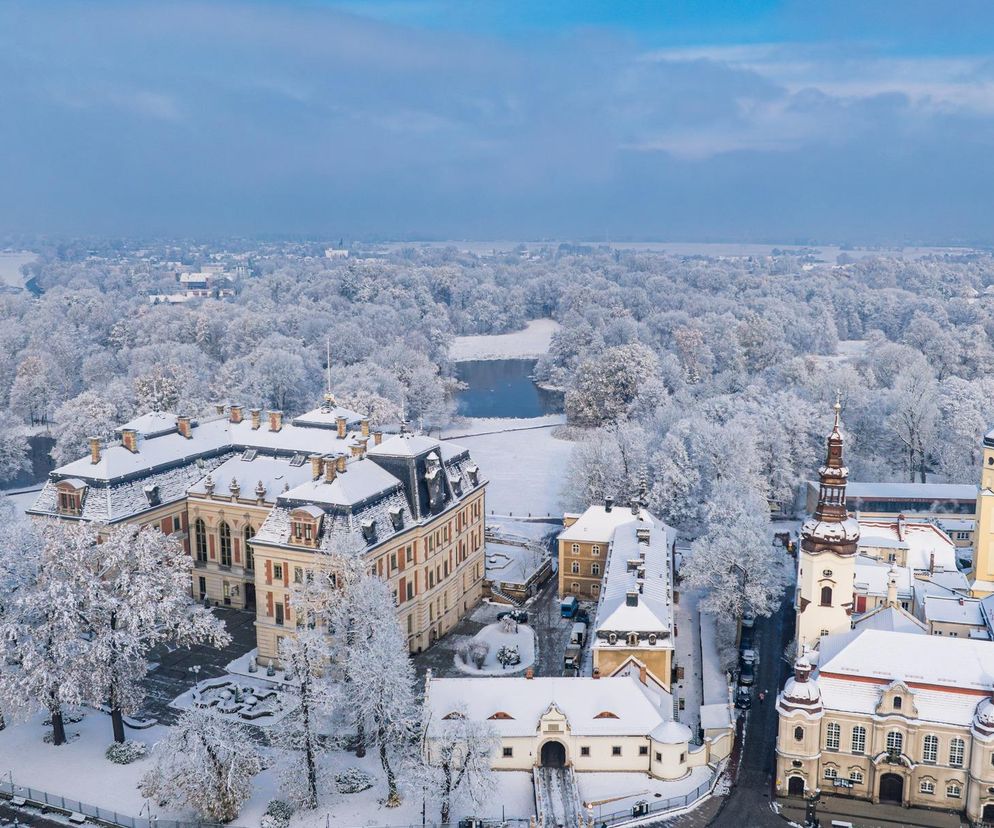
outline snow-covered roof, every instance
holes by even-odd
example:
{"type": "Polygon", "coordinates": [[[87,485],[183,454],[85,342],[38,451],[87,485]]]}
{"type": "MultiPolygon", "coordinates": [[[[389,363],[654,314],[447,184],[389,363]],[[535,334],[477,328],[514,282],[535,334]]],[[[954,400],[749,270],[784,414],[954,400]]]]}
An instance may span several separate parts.
{"type": "Polygon", "coordinates": [[[453,712],[461,712],[472,720],[490,722],[501,737],[534,736],[543,715],[554,705],[567,719],[571,734],[579,736],[610,735],[648,735],[670,718],[654,705],[637,678],[628,676],[602,678],[508,677],[430,678],[425,703],[430,711],[433,725],[453,712]]]}
{"type": "MultiPolygon", "coordinates": [[[[616,527],[608,546],[606,568],[594,624],[595,632],[612,631],[619,633],[618,643],[611,645],[606,638],[598,636],[594,647],[626,646],[623,634],[628,632],[657,633],[656,647],[673,648],[669,633],[672,626],[672,594],[670,550],[676,532],[655,519],[640,521],[629,513],[629,520],[616,527]],[[639,540],[639,532],[644,536],[644,542],[639,540]]],[[[652,646],[641,641],[639,646],[652,646]]]]}
{"type": "MultiPolygon", "coordinates": [[[[311,478],[311,467],[309,463],[293,466],[287,456],[256,455],[253,460],[245,460],[243,454],[236,454],[212,471],[211,476],[214,486],[213,492],[220,496],[230,495],[232,481],[237,481],[241,498],[251,498],[255,496],[256,487],[261,482],[265,490],[264,501],[271,503],[289,487],[294,487],[311,478]]],[[[206,477],[203,477],[189,488],[189,493],[195,495],[206,495],[206,477]]]]}
{"type": "Polygon", "coordinates": [[[175,431],[177,427],[177,417],[174,413],[162,412],[150,412],[141,415],[119,426],[115,431],[120,432],[126,429],[134,430],[143,437],[148,437],[175,431]]]}
{"type": "Polygon", "coordinates": [[[927,595],[924,600],[924,614],[927,622],[947,623],[983,627],[984,623],[979,600],[970,598],[933,595],[927,595]]]}
{"type": "Polygon", "coordinates": [[[893,568],[896,575],[898,596],[909,600],[913,595],[911,570],[905,567],[896,567],[885,561],[864,554],[860,554],[856,556],[854,588],[856,592],[877,596],[885,596],[887,592],[889,574],[893,568]]]}
{"type": "Polygon", "coordinates": [[[911,518],[900,519],[874,518],[859,518],[860,535],[859,544],[860,552],[872,549],[907,549],[906,565],[915,570],[929,569],[932,565],[934,556],[934,568],[956,571],[956,549],[951,539],[933,521],[911,518]]]}
{"type": "Polygon", "coordinates": [[[912,615],[900,607],[881,605],[853,620],[853,628],[859,630],[870,629],[918,634],[928,634],[925,625],[912,615]]]}
{"type": "Polygon", "coordinates": [[[700,706],[700,720],[701,728],[705,730],[720,729],[726,729],[733,726],[733,718],[731,714],[727,703],[713,703],[700,706]]]}
{"type": "Polygon", "coordinates": [[[937,518],[938,525],[947,533],[957,531],[974,531],[976,524],[976,519],[966,518],[957,519],[956,518],[937,518]]]}
{"type": "Polygon", "coordinates": [[[363,419],[363,415],[340,406],[322,406],[297,416],[292,420],[292,424],[298,426],[305,426],[318,427],[337,430],[339,418],[344,418],[348,426],[358,424],[363,419]]]}
{"type": "Polygon", "coordinates": [[[576,521],[559,535],[560,540],[566,541],[607,543],[616,529],[623,524],[640,521],[652,526],[656,521],[646,509],[640,509],[638,515],[633,515],[630,507],[615,505],[608,511],[604,505],[592,505],[586,509],[576,521]]]}
{"type": "Polygon", "coordinates": [[[404,433],[384,438],[380,445],[370,446],[368,450],[369,455],[400,457],[413,457],[432,451],[444,451],[443,446],[458,451],[458,447],[443,443],[436,439],[423,435],[404,433]]]}
{"type": "MultiPolygon", "coordinates": [[[[868,629],[858,630],[822,637],[820,647],[821,653],[817,681],[824,695],[829,675],[843,682],[849,677],[872,679],[884,684],[895,681],[957,689],[990,691],[994,677],[994,642],[941,636],[922,636],[910,633],[868,629]]],[[[835,706],[826,697],[826,707],[835,706]]]]}
{"type": "Polygon", "coordinates": [[[847,499],[864,499],[930,501],[957,500],[975,500],[979,488],[974,484],[921,483],[879,482],[848,482],[846,489],[847,499]]]}
{"type": "Polygon", "coordinates": [[[401,488],[401,484],[395,477],[372,461],[367,459],[347,461],[345,472],[338,473],[333,481],[329,483],[323,477],[313,480],[307,475],[306,480],[281,495],[284,502],[305,501],[323,505],[351,506],[388,493],[401,488]]]}

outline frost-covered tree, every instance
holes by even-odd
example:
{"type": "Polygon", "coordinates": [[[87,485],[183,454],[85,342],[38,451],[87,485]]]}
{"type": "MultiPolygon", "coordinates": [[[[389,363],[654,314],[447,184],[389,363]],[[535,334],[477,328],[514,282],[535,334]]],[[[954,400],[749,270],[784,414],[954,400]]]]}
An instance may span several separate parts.
{"type": "Polygon", "coordinates": [[[94,660],[89,621],[79,608],[94,604],[99,588],[93,576],[91,535],[86,526],[52,522],[45,526],[38,537],[27,543],[7,541],[0,548],[0,570],[7,576],[1,584],[0,640],[4,647],[5,667],[0,673],[0,699],[5,710],[16,715],[29,715],[40,708],[46,710],[50,717],[53,743],[58,746],[65,742],[64,709],[80,705],[91,699],[94,660]]]}
{"type": "Polygon", "coordinates": [[[340,594],[332,610],[333,630],[339,641],[345,640],[340,665],[353,717],[361,738],[367,733],[378,747],[380,761],[387,780],[387,803],[391,808],[399,804],[400,796],[391,754],[398,753],[402,758],[409,752],[416,738],[419,716],[414,689],[415,677],[405,636],[397,619],[394,600],[386,582],[354,567],[342,580],[340,594]]]}
{"type": "Polygon", "coordinates": [[[438,801],[440,806],[440,823],[450,823],[451,810],[453,803],[462,802],[473,808],[481,808],[496,789],[496,776],[491,764],[500,743],[498,734],[490,723],[468,719],[464,709],[455,709],[440,720],[426,722],[424,730],[425,736],[422,749],[422,760],[426,765],[420,770],[425,779],[425,788],[430,801],[438,801]]]}
{"type": "Polygon", "coordinates": [[[327,613],[329,582],[322,572],[315,580],[294,591],[290,602],[297,621],[295,634],[282,639],[279,646],[279,657],[289,684],[296,696],[297,706],[284,720],[276,736],[277,743],[283,750],[281,785],[287,798],[295,804],[308,809],[318,806],[320,757],[324,754],[329,717],[336,702],[336,689],[332,680],[330,640],[324,622],[327,613]]]}
{"type": "Polygon", "coordinates": [[[926,474],[929,457],[936,441],[939,410],[938,403],[938,387],[930,368],[922,360],[901,372],[896,381],[891,402],[892,410],[887,422],[903,448],[906,459],[906,468],[910,481],[914,482],[917,473],[922,483],[926,482],[926,474]]]}
{"type": "Polygon", "coordinates": [[[88,450],[88,440],[92,437],[105,437],[112,433],[116,426],[130,418],[135,412],[134,406],[124,393],[126,387],[122,381],[117,381],[99,390],[87,390],[57,408],[53,417],[51,432],[56,439],[51,454],[57,465],[65,464],[86,454],[88,450]]]}
{"type": "Polygon", "coordinates": [[[642,384],[655,375],[658,369],[658,360],[650,349],[640,344],[631,344],[606,349],[603,353],[586,359],[580,364],[566,393],[566,409],[568,420],[571,424],[582,426],[595,426],[626,418],[640,391],[642,384]]]}
{"type": "Polygon", "coordinates": [[[32,467],[27,429],[16,425],[7,425],[0,429],[0,484],[14,479],[23,472],[30,471],[32,467]]]}
{"type": "Polygon", "coordinates": [[[169,729],[167,737],[155,745],[153,752],[153,768],[145,774],[139,785],[142,795],[167,806],[191,807],[204,819],[226,823],[236,817],[241,806],[251,796],[253,779],[263,769],[262,759],[249,728],[239,722],[224,718],[212,708],[192,708],[184,713],[169,729]]]}
{"type": "Polygon", "coordinates": [[[758,482],[751,485],[728,481],[716,486],[704,511],[707,530],[692,545],[690,554],[681,569],[681,575],[690,586],[702,590],[701,608],[717,616],[726,615],[737,617],[749,606],[757,615],[767,616],[774,612],[787,583],[782,553],[773,547],[768,505],[758,482]]]}
{"type": "Polygon", "coordinates": [[[231,640],[223,625],[209,610],[193,602],[189,590],[192,561],[176,539],[162,534],[158,529],[127,524],[105,527],[90,524],[79,527],[78,532],[89,533],[91,560],[87,569],[94,574],[96,584],[86,603],[81,602],[80,612],[87,620],[92,635],[91,656],[93,671],[90,693],[98,700],[106,700],[110,707],[115,741],[125,742],[123,717],[137,712],[144,697],[143,680],[148,670],[148,655],[156,645],[168,641],[183,646],[198,644],[224,646],[231,640]]]}

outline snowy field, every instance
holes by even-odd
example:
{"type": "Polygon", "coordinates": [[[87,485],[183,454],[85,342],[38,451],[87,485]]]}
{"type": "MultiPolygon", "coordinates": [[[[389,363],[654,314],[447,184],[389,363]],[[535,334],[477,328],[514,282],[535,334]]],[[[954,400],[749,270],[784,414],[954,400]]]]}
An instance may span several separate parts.
{"type": "Polygon", "coordinates": [[[458,444],[468,449],[489,483],[487,490],[487,513],[525,517],[529,515],[548,515],[561,517],[560,488],[574,443],[554,438],[552,434],[553,427],[528,430],[518,430],[457,439],[458,444]]]}
{"type": "MultiPolygon", "coordinates": [[[[112,738],[110,719],[107,715],[90,711],[79,724],[66,725],[68,733],[80,735],[58,748],[41,741],[46,731],[40,715],[0,731],[0,775],[13,774],[14,785],[30,787],[136,817],[147,804],[136,785],[153,764],[150,757],[124,766],[111,763],[103,755],[112,738]]],[[[329,823],[337,828],[356,828],[421,824],[422,797],[419,792],[401,790],[404,797],[400,807],[389,809],[382,804],[386,789],[376,751],[361,759],[343,751],[330,752],[323,765],[326,774],[319,809],[294,816],[290,828],[321,828],[329,823]],[[374,780],[373,788],[354,794],[341,794],[334,789],[333,775],[348,767],[360,767],[374,780]]],[[[452,815],[457,819],[469,816],[499,818],[503,812],[510,818],[526,818],[535,813],[530,773],[498,773],[496,791],[484,807],[470,813],[464,804],[455,801],[452,815]]],[[[233,822],[237,826],[258,826],[269,801],[279,796],[276,768],[267,769],[255,778],[253,793],[233,822]]],[[[144,731],[128,731],[129,738],[151,745],[165,736],[167,728],[157,726],[144,731]]],[[[194,812],[153,806],[152,813],[159,818],[197,821],[194,812]]],[[[438,821],[438,805],[428,802],[427,819],[438,821]]]]}
{"type": "Polygon", "coordinates": [[[567,422],[564,414],[551,414],[532,418],[501,418],[497,417],[479,418],[459,418],[451,425],[441,431],[439,436],[444,439],[458,439],[464,435],[475,436],[517,430],[528,430],[541,427],[563,425],[567,422]]]}
{"type": "Polygon", "coordinates": [[[25,280],[19,269],[24,265],[35,261],[37,257],[36,253],[25,251],[14,252],[6,251],[0,251],[0,284],[20,288],[25,287],[25,280]]]}
{"type": "Polygon", "coordinates": [[[535,659],[535,637],[533,629],[526,625],[518,625],[516,632],[507,633],[502,631],[500,622],[487,625],[474,636],[473,640],[485,641],[490,647],[482,668],[478,669],[473,663],[465,663],[457,653],[454,657],[454,666],[465,674],[490,676],[511,675],[522,671],[533,664],[535,659]],[[505,668],[497,660],[497,653],[504,646],[517,647],[521,663],[505,668]]]}
{"type": "Polygon", "coordinates": [[[548,352],[553,334],[560,328],[559,322],[549,319],[531,320],[523,330],[507,334],[463,336],[454,338],[449,353],[449,357],[452,361],[541,357],[548,352]]]}

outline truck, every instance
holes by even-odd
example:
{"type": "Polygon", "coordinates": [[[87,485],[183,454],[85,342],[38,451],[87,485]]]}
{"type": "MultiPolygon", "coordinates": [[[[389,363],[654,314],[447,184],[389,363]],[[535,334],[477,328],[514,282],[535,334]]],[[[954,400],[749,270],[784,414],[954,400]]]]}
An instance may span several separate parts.
{"type": "Polygon", "coordinates": [[[566,618],[573,618],[576,614],[579,607],[579,602],[575,596],[570,596],[561,600],[561,617],[566,618]]]}
{"type": "Polygon", "coordinates": [[[582,654],[582,650],[580,646],[571,644],[566,647],[564,658],[564,675],[569,675],[574,676],[578,675],[582,654]]]}
{"type": "Polygon", "coordinates": [[[576,645],[582,647],[586,637],[587,627],[586,623],[578,621],[572,625],[570,637],[570,644],[576,645]]]}

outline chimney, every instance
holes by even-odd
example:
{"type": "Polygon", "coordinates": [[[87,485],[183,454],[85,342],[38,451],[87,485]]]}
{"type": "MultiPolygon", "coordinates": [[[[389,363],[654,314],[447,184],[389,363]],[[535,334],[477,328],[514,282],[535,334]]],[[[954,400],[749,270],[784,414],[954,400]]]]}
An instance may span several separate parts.
{"type": "Polygon", "coordinates": [[[240,423],[243,419],[243,407],[240,405],[232,405],[230,408],[229,417],[229,421],[234,424],[240,423]]]}
{"type": "Polygon", "coordinates": [[[929,572],[934,574],[935,568],[935,552],[930,553],[929,566],[929,572]]]}
{"type": "Polygon", "coordinates": [[[958,600],[959,607],[960,606],[964,606],[964,598],[962,597],[961,596],[958,600]]]}
{"type": "Polygon", "coordinates": [[[215,410],[217,415],[223,415],[225,412],[225,403],[215,403],[215,410]]]}
{"type": "Polygon", "coordinates": [[[525,678],[531,681],[534,677],[534,673],[533,668],[529,667],[526,671],[525,674],[525,678]]]}
{"type": "Polygon", "coordinates": [[[367,438],[370,436],[370,423],[368,418],[364,418],[360,420],[361,434],[362,437],[367,438]]]}
{"type": "Polygon", "coordinates": [[[136,429],[124,428],[121,431],[121,435],[122,445],[129,451],[133,453],[138,453],[138,435],[136,429]]]}
{"type": "Polygon", "coordinates": [[[177,427],[180,435],[187,439],[192,439],[191,422],[190,416],[177,416],[177,427]]]}
{"type": "Polygon", "coordinates": [[[346,436],[346,428],[347,422],[345,417],[340,416],[336,418],[338,437],[340,439],[344,439],[346,436]]]}
{"type": "Polygon", "coordinates": [[[904,541],[905,527],[906,516],[903,513],[898,515],[897,520],[897,534],[899,540],[904,541]]]}
{"type": "Polygon", "coordinates": [[[609,496],[605,498],[604,504],[605,512],[611,513],[613,507],[614,501],[613,497],[609,496]]]}
{"type": "Polygon", "coordinates": [[[96,464],[100,462],[101,456],[101,441],[99,437],[90,437],[89,442],[91,461],[92,464],[96,464]]]}
{"type": "Polygon", "coordinates": [[[257,408],[250,409],[251,423],[251,428],[254,430],[258,430],[260,428],[261,420],[261,410],[257,408]]]}
{"type": "Polygon", "coordinates": [[[346,455],[340,455],[337,457],[336,464],[338,473],[346,473],[346,455]]]}
{"type": "Polygon", "coordinates": [[[315,480],[321,476],[322,470],[322,457],[317,454],[313,454],[309,456],[311,466],[312,478],[315,480]]]}
{"type": "Polygon", "coordinates": [[[362,446],[357,443],[351,446],[351,454],[353,457],[357,457],[361,456],[362,452],[362,446]]]}
{"type": "Polygon", "coordinates": [[[594,667],[592,671],[592,678],[595,679],[600,679],[601,675],[600,674],[600,670],[598,667],[594,667]]]}
{"type": "Polygon", "coordinates": [[[633,500],[630,507],[631,509],[631,514],[634,516],[638,516],[640,511],[639,507],[639,503],[637,500],[633,500]]]}
{"type": "Polygon", "coordinates": [[[639,598],[638,600],[639,592],[632,590],[626,593],[626,606],[631,607],[637,607],[639,604],[639,598]]]}
{"type": "Polygon", "coordinates": [[[382,442],[383,433],[379,430],[373,432],[374,445],[380,445],[382,442]]]}
{"type": "Polygon", "coordinates": [[[279,432],[282,427],[282,411],[274,411],[268,411],[269,423],[269,430],[272,432],[279,432]]]}
{"type": "Polygon", "coordinates": [[[647,685],[647,669],[645,663],[640,663],[639,668],[639,680],[643,685],[647,685]]]}
{"type": "Polygon", "coordinates": [[[330,455],[324,458],[325,482],[332,483],[336,477],[336,461],[335,457],[330,455]]]}

